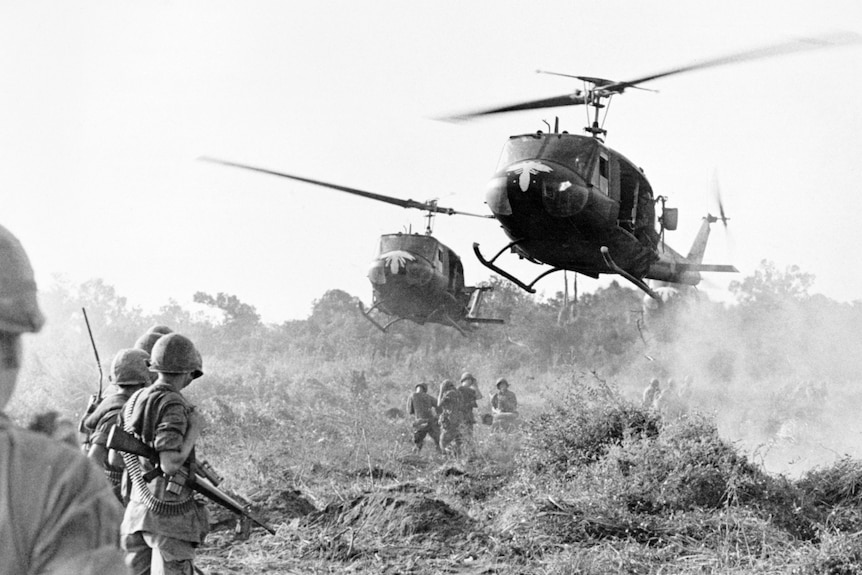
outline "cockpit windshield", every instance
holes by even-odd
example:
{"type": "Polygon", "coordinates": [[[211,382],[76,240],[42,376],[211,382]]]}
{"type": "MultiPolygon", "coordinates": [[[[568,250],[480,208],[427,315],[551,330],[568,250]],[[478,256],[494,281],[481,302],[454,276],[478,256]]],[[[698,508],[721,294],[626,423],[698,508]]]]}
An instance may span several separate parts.
{"type": "Polygon", "coordinates": [[[596,157],[599,145],[594,138],[567,134],[533,134],[529,135],[511,137],[504,147],[497,169],[500,171],[515,163],[525,160],[550,160],[566,166],[589,181],[592,174],[593,163],[596,157]]]}
{"type": "Polygon", "coordinates": [[[380,247],[378,255],[393,251],[402,250],[417,254],[432,262],[434,261],[438,245],[437,240],[430,236],[414,234],[390,234],[381,236],[380,241],[380,247]]]}

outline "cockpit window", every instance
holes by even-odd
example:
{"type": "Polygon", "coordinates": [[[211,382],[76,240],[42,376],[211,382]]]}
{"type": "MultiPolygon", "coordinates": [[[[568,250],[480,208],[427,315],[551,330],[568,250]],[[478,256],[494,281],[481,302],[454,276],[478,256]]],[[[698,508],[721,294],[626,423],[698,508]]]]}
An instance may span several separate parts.
{"type": "Polygon", "coordinates": [[[512,137],[505,145],[497,169],[500,171],[515,163],[523,160],[542,159],[553,161],[563,165],[590,181],[594,162],[599,146],[593,138],[566,134],[554,134],[537,136],[537,134],[512,137]]]}
{"type": "Polygon", "coordinates": [[[400,250],[406,251],[420,255],[429,261],[433,262],[437,254],[438,242],[432,237],[422,235],[410,234],[391,234],[380,237],[380,249],[378,255],[393,251],[400,250]]]}
{"type": "Polygon", "coordinates": [[[564,135],[560,136],[552,135],[547,138],[547,144],[542,152],[542,158],[557,162],[569,168],[589,181],[592,172],[592,168],[598,147],[594,139],[582,136],[564,135]]]}
{"type": "Polygon", "coordinates": [[[511,137],[504,146],[497,168],[498,171],[505,169],[508,166],[522,160],[537,158],[544,143],[544,139],[533,135],[511,137]]]}

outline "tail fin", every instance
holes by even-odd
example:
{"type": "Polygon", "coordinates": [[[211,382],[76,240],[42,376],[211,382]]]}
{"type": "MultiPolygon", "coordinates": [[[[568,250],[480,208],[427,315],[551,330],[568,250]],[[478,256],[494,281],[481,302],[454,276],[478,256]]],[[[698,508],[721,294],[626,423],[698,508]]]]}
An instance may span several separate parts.
{"type": "Polygon", "coordinates": [[[693,263],[702,263],[710,233],[711,229],[711,224],[719,219],[709,214],[703,218],[703,222],[694,240],[686,259],[693,263]]]}

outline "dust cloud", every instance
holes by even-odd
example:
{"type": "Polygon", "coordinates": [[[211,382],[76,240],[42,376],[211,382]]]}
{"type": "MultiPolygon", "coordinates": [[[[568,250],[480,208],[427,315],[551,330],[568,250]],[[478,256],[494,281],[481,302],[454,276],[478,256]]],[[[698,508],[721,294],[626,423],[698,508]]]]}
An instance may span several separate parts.
{"type": "Polygon", "coordinates": [[[651,377],[658,377],[665,387],[670,377],[683,391],[688,409],[713,415],[722,436],[736,443],[754,462],[762,465],[768,471],[793,476],[815,467],[828,465],[845,456],[862,458],[862,418],[858,417],[862,399],[859,375],[862,371],[862,308],[859,303],[839,303],[820,296],[772,297],[730,305],[718,304],[699,297],[679,302],[650,321],[643,330],[644,354],[632,368],[644,387],[651,377]]]}

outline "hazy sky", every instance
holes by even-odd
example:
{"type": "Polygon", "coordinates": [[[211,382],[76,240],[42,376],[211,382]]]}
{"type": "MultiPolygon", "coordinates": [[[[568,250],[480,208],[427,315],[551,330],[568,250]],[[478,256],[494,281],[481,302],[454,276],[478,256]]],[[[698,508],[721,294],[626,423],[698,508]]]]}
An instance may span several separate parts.
{"type": "MultiPolygon", "coordinates": [[[[0,222],[23,240],[43,287],[58,273],[76,282],[99,276],[143,309],[154,309],[172,298],[186,304],[195,291],[226,292],[256,306],[268,322],[307,317],[313,299],[336,287],[369,301],[372,292],[365,276],[379,234],[425,226],[421,214],[297,183],[196,161],[207,154],[420,201],[431,198],[461,210],[486,212],[483,190],[507,136],[540,130],[558,114],[563,128],[576,133],[585,123],[583,107],[524,112],[461,124],[440,123],[431,117],[526,99],[560,95],[579,87],[564,78],[536,75],[535,68],[625,80],[690,62],[789,39],[847,30],[862,32],[862,4],[857,1],[558,2],[252,1],[69,2],[39,1],[0,3],[0,119],[1,187],[4,209],[0,222]]],[[[730,221],[732,242],[716,232],[707,263],[734,263],[747,276],[764,257],[782,266],[795,264],[816,275],[815,290],[842,301],[862,298],[862,269],[857,265],[862,173],[862,46],[851,46],[696,72],[649,83],[659,94],[632,90],[612,102],[607,143],[643,168],[654,189],[680,208],[681,229],[668,234],[669,243],[685,253],[704,213],[717,210],[709,195],[713,174],[717,172],[730,221]]],[[[472,255],[473,240],[491,255],[508,241],[494,221],[440,216],[435,234],[463,257],[468,282],[483,281],[489,274],[472,255]]],[[[562,286],[553,275],[536,286],[550,296],[562,286]]],[[[513,266],[521,276],[533,278],[542,268],[524,264],[513,266]]],[[[598,285],[585,278],[582,290],[598,285]]]]}

